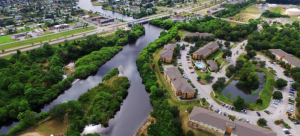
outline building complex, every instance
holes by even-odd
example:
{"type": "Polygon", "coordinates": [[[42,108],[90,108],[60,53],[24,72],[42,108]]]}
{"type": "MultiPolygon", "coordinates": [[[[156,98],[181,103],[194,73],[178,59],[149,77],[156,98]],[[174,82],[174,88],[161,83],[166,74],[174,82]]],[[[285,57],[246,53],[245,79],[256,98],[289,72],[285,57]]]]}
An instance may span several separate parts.
{"type": "Polygon", "coordinates": [[[196,51],[194,52],[192,57],[195,59],[205,59],[210,55],[219,49],[219,46],[217,42],[211,42],[206,45],[202,47],[196,51]]]}
{"type": "Polygon", "coordinates": [[[163,62],[170,63],[172,62],[173,53],[175,48],[176,48],[176,44],[167,44],[166,46],[165,44],[162,53],[161,51],[160,58],[163,62]]]}
{"type": "Polygon", "coordinates": [[[294,57],[293,56],[293,55],[287,53],[280,49],[268,49],[272,52],[271,53],[275,55],[275,58],[276,60],[285,61],[283,62],[287,63],[291,65],[291,68],[298,67],[300,67],[300,61],[294,57]]]}
{"type": "Polygon", "coordinates": [[[164,72],[164,77],[169,84],[171,84],[172,92],[173,90],[174,95],[187,99],[188,98],[194,98],[195,96],[195,89],[184,79],[179,70],[175,67],[169,67],[171,68],[166,68],[166,70],[164,72]]]}
{"type": "Polygon", "coordinates": [[[226,116],[220,115],[212,111],[208,110],[198,107],[194,107],[189,117],[188,125],[193,128],[201,129],[205,131],[207,131],[214,134],[218,136],[276,136],[278,135],[274,132],[270,130],[254,125],[249,124],[249,123],[238,121],[232,121],[226,116]]]}

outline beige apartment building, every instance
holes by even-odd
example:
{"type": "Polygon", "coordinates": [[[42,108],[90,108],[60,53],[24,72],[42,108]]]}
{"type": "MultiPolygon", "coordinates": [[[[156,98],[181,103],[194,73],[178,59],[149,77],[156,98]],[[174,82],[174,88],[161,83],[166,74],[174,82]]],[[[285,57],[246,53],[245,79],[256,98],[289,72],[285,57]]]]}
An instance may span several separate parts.
{"type": "Polygon", "coordinates": [[[280,49],[268,49],[272,52],[271,53],[275,55],[275,59],[278,60],[286,62],[284,63],[289,63],[291,66],[291,68],[298,67],[300,67],[300,61],[294,57],[293,56],[293,55],[287,53],[280,49]]]}
{"type": "Polygon", "coordinates": [[[171,68],[167,68],[164,72],[164,77],[166,80],[171,86],[173,92],[175,96],[181,96],[181,97],[186,99],[189,98],[194,98],[195,96],[195,91],[193,87],[183,78],[179,70],[175,67],[169,67],[171,68]]]}
{"type": "Polygon", "coordinates": [[[175,48],[176,48],[176,44],[167,44],[166,46],[165,44],[162,53],[161,51],[160,58],[163,62],[170,63],[172,62],[173,53],[175,48]]]}
{"type": "Polygon", "coordinates": [[[222,115],[217,114],[216,112],[205,109],[198,107],[194,107],[192,111],[189,116],[189,118],[188,125],[193,128],[200,129],[211,133],[217,136],[276,136],[278,135],[274,132],[270,130],[254,125],[236,120],[234,121],[229,120],[229,117],[222,115]]]}
{"type": "Polygon", "coordinates": [[[195,59],[205,59],[210,55],[219,49],[219,46],[217,42],[211,42],[207,44],[196,51],[194,52],[192,57],[195,59]]]}

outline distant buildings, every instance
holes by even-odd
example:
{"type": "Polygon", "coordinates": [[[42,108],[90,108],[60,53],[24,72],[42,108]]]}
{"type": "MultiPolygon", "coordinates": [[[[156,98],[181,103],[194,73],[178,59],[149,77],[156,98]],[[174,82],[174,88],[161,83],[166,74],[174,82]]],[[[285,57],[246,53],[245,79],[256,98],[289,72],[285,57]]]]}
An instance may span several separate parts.
{"type": "Polygon", "coordinates": [[[176,47],[176,44],[167,44],[166,46],[165,44],[163,50],[160,55],[160,59],[164,62],[170,63],[172,62],[173,52],[176,47]]]}
{"type": "Polygon", "coordinates": [[[208,132],[212,133],[217,136],[277,136],[277,134],[276,133],[272,131],[255,125],[251,125],[251,124],[239,121],[232,121],[226,116],[220,115],[212,111],[208,110],[198,107],[194,107],[189,117],[188,125],[193,128],[201,129],[208,132]]]}
{"type": "Polygon", "coordinates": [[[175,15],[171,17],[170,20],[174,21],[183,22],[185,19],[185,17],[180,15],[175,15]]]}
{"type": "Polygon", "coordinates": [[[179,70],[175,67],[169,67],[171,68],[167,68],[164,72],[164,77],[169,84],[171,84],[172,92],[173,90],[174,95],[179,96],[186,99],[189,98],[194,98],[195,96],[195,91],[193,87],[183,78],[179,70]]]}
{"type": "Polygon", "coordinates": [[[219,49],[219,46],[217,42],[211,42],[206,45],[202,47],[196,51],[194,52],[192,57],[195,59],[205,59],[210,55],[219,49]]]}
{"type": "Polygon", "coordinates": [[[93,22],[98,22],[99,24],[103,24],[107,23],[114,22],[114,19],[113,18],[109,18],[101,16],[97,17],[95,17],[88,19],[93,22]]]}
{"type": "Polygon", "coordinates": [[[211,33],[201,33],[197,32],[195,33],[191,33],[185,34],[182,36],[187,37],[192,37],[196,36],[203,37],[213,36],[213,34],[211,33]]]}
{"type": "Polygon", "coordinates": [[[293,57],[293,55],[287,53],[280,49],[268,49],[272,52],[271,53],[275,55],[275,59],[278,60],[283,61],[291,65],[291,68],[298,67],[300,67],[300,61],[297,59],[293,57]]]}

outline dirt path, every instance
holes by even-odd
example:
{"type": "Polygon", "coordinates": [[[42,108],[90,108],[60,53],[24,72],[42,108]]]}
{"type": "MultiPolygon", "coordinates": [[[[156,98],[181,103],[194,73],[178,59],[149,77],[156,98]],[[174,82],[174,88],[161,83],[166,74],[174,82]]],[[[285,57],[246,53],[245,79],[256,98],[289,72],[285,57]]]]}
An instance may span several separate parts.
{"type": "Polygon", "coordinates": [[[26,133],[19,136],[43,136],[35,132],[29,132],[31,133],[26,133]]]}

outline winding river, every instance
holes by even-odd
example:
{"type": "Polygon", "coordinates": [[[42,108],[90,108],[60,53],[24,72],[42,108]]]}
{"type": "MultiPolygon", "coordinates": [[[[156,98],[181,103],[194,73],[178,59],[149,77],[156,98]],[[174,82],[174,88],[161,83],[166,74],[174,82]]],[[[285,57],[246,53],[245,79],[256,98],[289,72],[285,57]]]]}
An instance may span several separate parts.
{"type": "MultiPolygon", "coordinates": [[[[41,111],[47,111],[55,105],[62,102],[66,102],[70,100],[77,100],[79,96],[102,81],[102,77],[109,71],[114,68],[122,65],[125,73],[128,77],[131,82],[131,86],[128,90],[129,93],[127,97],[124,101],[119,112],[118,111],[114,118],[109,121],[109,126],[106,128],[102,128],[101,125],[92,126],[88,126],[84,129],[83,133],[92,133],[97,132],[101,134],[101,136],[131,136],[135,134],[135,132],[140,126],[144,120],[149,114],[152,108],[149,97],[149,95],[144,88],[144,85],[142,84],[142,80],[137,70],[136,64],[135,62],[141,51],[151,42],[158,38],[159,34],[163,29],[154,26],[149,24],[145,24],[146,34],[142,36],[134,43],[128,44],[124,46],[123,50],[110,60],[101,67],[99,69],[96,75],[89,76],[87,79],[78,81],[73,84],[72,87],[59,96],[49,104],[44,107],[41,111]]],[[[115,18],[123,19],[127,21],[133,20],[132,18],[116,13],[106,10],[102,10],[101,6],[92,6],[89,0],[80,0],[78,6],[84,9],[88,10],[99,11],[109,16],[113,16],[115,18]]],[[[7,133],[11,128],[20,122],[14,122],[6,126],[1,126],[0,133],[7,133]]]]}

